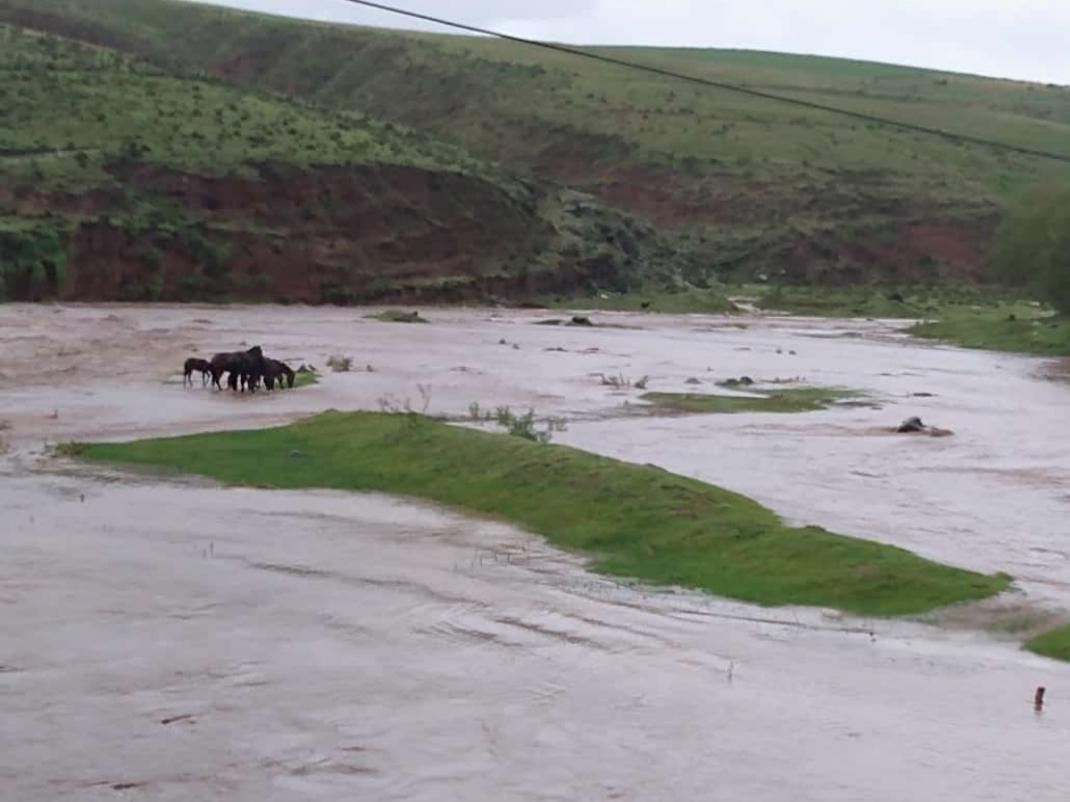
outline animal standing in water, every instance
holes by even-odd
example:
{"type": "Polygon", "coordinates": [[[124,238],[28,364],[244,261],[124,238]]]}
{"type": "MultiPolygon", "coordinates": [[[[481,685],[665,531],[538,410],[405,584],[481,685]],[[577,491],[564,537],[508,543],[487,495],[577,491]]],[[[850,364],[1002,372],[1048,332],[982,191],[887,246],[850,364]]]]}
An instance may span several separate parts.
{"type": "Polygon", "coordinates": [[[228,385],[232,391],[239,391],[239,381],[242,390],[254,391],[264,373],[264,359],[261,347],[257,346],[243,352],[220,353],[213,356],[210,365],[213,386],[222,389],[220,379],[223,373],[228,372],[228,385]]]}
{"type": "Polygon", "coordinates": [[[190,358],[185,361],[184,366],[184,385],[192,386],[193,383],[192,376],[195,371],[200,371],[202,378],[202,386],[207,386],[211,373],[211,366],[209,362],[205,360],[197,358],[190,358]]]}
{"type": "Polygon", "coordinates": [[[270,391],[275,389],[276,382],[280,390],[286,387],[293,388],[295,383],[295,372],[286,364],[277,360],[266,358],[264,360],[265,369],[263,377],[266,388],[270,391]]]}

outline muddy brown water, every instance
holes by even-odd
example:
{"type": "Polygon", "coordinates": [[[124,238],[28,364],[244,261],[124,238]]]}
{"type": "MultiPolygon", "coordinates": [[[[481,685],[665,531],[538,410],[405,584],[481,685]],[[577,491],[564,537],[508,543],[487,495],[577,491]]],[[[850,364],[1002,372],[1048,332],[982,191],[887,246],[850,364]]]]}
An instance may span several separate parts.
{"type": "Polygon", "coordinates": [[[377,323],[353,309],[0,306],[0,509],[0,787],[3,799],[452,800],[740,800],[1066,799],[1070,783],[1061,761],[1070,731],[1068,668],[1021,651],[1002,627],[1070,611],[1067,565],[1070,453],[1064,413],[1070,393],[1041,360],[913,344],[890,323],[757,318],[594,316],[634,328],[580,329],[533,326],[545,313],[423,309],[430,326],[377,323]],[[121,438],[278,423],[327,408],[377,408],[381,399],[423,406],[422,384],[432,413],[463,415],[471,402],[535,410],[571,419],[558,441],[692,475],[753,496],[789,518],[908,547],[928,556],[1020,578],[1006,599],[919,621],[858,620],[821,610],[764,609],[695,594],[631,586],[589,574],[581,561],[508,526],[378,495],[222,489],[206,482],[125,475],[48,458],[45,444],[72,439],[121,438]],[[713,391],[713,381],[740,375],[857,387],[882,404],[802,415],[643,417],[624,414],[641,392],[604,386],[597,374],[649,377],[654,391],[713,391]],[[325,375],[323,384],[294,393],[245,397],[184,388],[175,372],[186,356],[255,344],[290,361],[322,365],[331,353],[351,355],[360,372],[325,375]],[[890,436],[886,428],[913,414],[957,432],[946,440],[890,436]],[[1048,687],[1046,711],[1034,714],[1033,690],[1048,687]]]}

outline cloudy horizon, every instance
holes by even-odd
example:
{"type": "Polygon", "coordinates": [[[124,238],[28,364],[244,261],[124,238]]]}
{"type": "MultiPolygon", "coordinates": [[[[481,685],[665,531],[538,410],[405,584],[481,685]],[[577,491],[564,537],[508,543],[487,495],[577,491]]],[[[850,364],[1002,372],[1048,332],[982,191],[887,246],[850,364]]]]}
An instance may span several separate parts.
{"type": "MultiPolygon", "coordinates": [[[[850,58],[1006,78],[1070,85],[1070,4],[1057,0],[1021,0],[1013,4],[1000,0],[835,0],[767,0],[763,3],[726,0],[715,5],[701,0],[664,0],[656,4],[635,0],[543,0],[538,4],[513,0],[396,0],[403,8],[526,37],[578,44],[679,46],[759,50],[850,58]]],[[[308,19],[448,32],[440,27],[356,5],[345,0],[189,0],[308,19]]]]}

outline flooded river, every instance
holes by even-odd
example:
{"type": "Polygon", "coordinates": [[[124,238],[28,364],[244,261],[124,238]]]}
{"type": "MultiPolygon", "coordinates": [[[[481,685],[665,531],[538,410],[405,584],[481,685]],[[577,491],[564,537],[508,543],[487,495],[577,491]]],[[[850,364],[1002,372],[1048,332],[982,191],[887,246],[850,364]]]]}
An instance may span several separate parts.
{"type": "Polygon", "coordinates": [[[1070,793],[1070,779],[1061,762],[1070,733],[1070,668],[1020,651],[1014,630],[1069,612],[1070,436],[1064,422],[1070,391],[1040,360],[916,344],[887,323],[740,317],[595,315],[613,328],[536,326],[547,312],[424,310],[430,326],[381,323],[340,308],[0,306],[0,543],[0,797],[25,802],[61,799],[253,800],[1062,800],[1070,793]],[[753,496],[791,520],[905,546],[930,557],[985,571],[1006,570],[1019,580],[1003,599],[918,621],[857,620],[821,610],[765,609],[695,594],[634,587],[589,574],[578,559],[508,526],[378,495],[226,489],[201,481],[117,474],[48,457],[48,443],[271,425],[325,409],[373,409],[406,403],[434,414],[463,415],[472,402],[567,417],[570,425],[555,441],[691,475],[753,496]],[[634,413],[641,390],[606,386],[601,375],[649,380],[650,390],[712,392],[716,381],[742,375],[857,388],[873,403],[802,415],[650,416],[634,413]],[[353,356],[355,369],[298,392],[248,397],[184,387],[175,372],[186,356],[257,345],[292,363],[323,365],[330,354],[353,356]],[[952,438],[899,437],[886,430],[911,414],[956,431],[952,438]],[[1031,695],[1039,684],[1049,688],[1046,711],[1034,714],[1031,695]]]}

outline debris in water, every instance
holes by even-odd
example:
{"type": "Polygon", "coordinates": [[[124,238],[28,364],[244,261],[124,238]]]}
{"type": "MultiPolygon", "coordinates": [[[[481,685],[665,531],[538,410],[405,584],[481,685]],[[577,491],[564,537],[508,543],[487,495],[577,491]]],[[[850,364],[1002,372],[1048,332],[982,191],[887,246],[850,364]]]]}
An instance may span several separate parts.
{"type": "Polygon", "coordinates": [[[159,722],[164,726],[179,722],[191,720],[195,717],[191,714],[184,714],[186,715],[181,715],[163,719],[159,722]]]}
{"type": "Polygon", "coordinates": [[[1036,712],[1039,713],[1043,711],[1044,701],[1046,691],[1046,687],[1042,686],[1037,688],[1034,699],[1034,707],[1036,712]]]}

